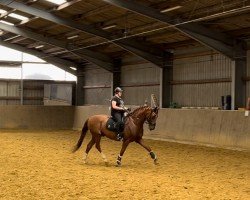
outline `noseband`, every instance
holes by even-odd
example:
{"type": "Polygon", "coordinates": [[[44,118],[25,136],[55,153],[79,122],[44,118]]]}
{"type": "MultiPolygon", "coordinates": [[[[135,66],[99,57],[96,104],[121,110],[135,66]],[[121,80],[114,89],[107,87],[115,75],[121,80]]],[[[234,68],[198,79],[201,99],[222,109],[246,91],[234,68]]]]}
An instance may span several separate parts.
{"type": "Polygon", "coordinates": [[[151,116],[153,112],[153,110],[151,110],[151,112],[149,116],[148,118],[147,116],[145,123],[151,125],[156,125],[156,123],[152,123],[151,120],[151,116]]]}

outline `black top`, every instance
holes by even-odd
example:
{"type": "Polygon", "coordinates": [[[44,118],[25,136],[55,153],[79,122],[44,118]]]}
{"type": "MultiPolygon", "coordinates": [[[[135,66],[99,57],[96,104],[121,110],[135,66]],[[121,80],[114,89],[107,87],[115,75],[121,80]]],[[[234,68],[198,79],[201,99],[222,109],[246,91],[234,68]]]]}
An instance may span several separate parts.
{"type": "Polygon", "coordinates": [[[113,96],[111,100],[111,115],[113,116],[116,112],[121,113],[125,112],[122,110],[117,110],[112,108],[112,101],[115,101],[116,102],[116,106],[121,107],[125,106],[124,105],[124,101],[120,98],[116,96],[113,96]]]}

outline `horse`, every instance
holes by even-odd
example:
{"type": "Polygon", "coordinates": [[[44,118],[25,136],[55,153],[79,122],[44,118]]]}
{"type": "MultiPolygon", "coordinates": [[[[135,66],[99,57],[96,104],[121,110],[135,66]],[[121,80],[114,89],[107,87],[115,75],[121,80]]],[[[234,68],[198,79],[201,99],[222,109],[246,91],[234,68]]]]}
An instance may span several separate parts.
{"type": "MultiPolygon", "coordinates": [[[[158,116],[158,112],[159,108],[157,107],[153,108],[145,105],[136,109],[132,112],[128,113],[125,119],[125,125],[123,133],[124,136],[123,139],[122,147],[116,161],[116,166],[121,166],[122,157],[128,146],[130,142],[135,142],[142,146],[148,151],[150,156],[153,160],[155,165],[157,162],[157,157],[155,153],[151,149],[144,141],[143,136],[143,124],[148,122],[148,127],[150,131],[155,129],[156,123],[158,116]]],[[[94,144],[97,149],[100,153],[102,158],[107,166],[108,161],[104,153],[102,152],[100,144],[101,138],[103,135],[110,139],[118,141],[116,135],[116,133],[107,129],[106,124],[110,116],[106,115],[93,115],[86,120],[82,129],[80,138],[75,146],[72,151],[74,153],[80,148],[88,130],[89,130],[92,135],[90,142],[88,144],[85,152],[83,158],[84,163],[86,163],[88,154],[94,144]]]]}

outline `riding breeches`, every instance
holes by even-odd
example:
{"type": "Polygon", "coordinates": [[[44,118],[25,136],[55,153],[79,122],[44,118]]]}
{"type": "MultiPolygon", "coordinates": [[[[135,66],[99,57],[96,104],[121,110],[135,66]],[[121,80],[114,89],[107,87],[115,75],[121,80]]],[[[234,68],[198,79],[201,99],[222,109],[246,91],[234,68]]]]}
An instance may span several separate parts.
{"type": "Polygon", "coordinates": [[[119,132],[123,132],[124,128],[123,115],[123,113],[117,112],[112,115],[112,116],[116,123],[116,130],[119,132]]]}

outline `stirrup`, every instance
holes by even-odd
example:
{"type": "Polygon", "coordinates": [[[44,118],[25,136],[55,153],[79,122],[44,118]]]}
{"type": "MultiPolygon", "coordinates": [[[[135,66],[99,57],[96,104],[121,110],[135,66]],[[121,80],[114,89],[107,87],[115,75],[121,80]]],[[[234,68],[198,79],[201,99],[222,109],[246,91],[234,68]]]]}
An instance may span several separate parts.
{"type": "Polygon", "coordinates": [[[117,140],[122,141],[123,141],[123,138],[120,134],[119,132],[117,135],[117,140]]]}

